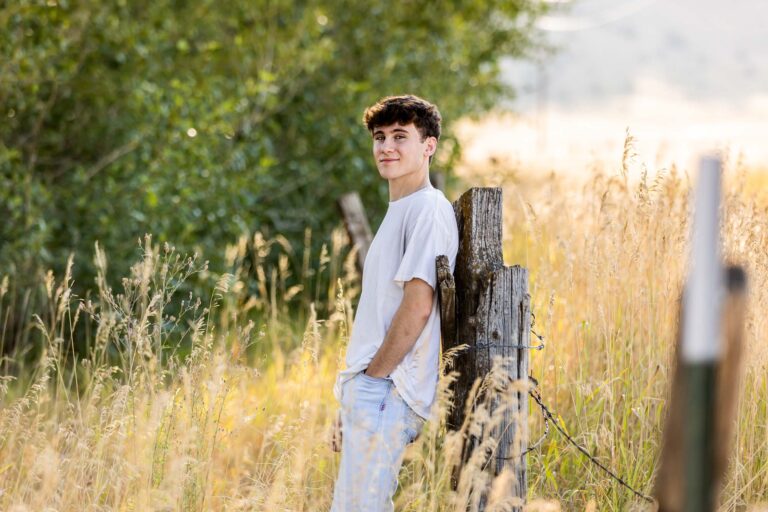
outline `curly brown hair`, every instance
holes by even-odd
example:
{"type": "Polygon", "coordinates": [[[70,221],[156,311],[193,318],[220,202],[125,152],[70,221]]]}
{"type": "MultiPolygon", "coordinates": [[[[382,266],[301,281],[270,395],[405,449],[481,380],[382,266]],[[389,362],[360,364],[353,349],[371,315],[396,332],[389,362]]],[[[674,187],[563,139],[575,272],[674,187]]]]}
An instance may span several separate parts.
{"type": "Polygon", "coordinates": [[[387,96],[366,109],[363,116],[363,121],[369,131],[373,133],[376,127],[388,126],[396,123],[402,125],[413,123],[419,132],[423,140],[431,136],[439,140],[441,129],[441,117],[440,113],[435,105],[415,95],[387,96]]]}

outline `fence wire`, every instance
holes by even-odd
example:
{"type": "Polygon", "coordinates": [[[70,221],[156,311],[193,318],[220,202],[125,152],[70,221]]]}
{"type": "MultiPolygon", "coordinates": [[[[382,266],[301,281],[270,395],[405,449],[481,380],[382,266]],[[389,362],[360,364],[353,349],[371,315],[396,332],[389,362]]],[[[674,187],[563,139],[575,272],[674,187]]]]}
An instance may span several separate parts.
{"type": "MultiPolygon", "coordinates": [[[[603,464],[584,447],[578,443],[568,434],[558,418],[560,417],[543,403],[537,386],[529,391],[529,394],[540,408],[545,419],[549,419],[555,427],[565,439],[588,459],[592,463],[604,471],[607,475],[637,496],[650,503],[656,502],[652,497],[644,494],[634,488],[626,482],[626,480],[619,476],[612,470],[603,464]]],[[[539,446],[548,433],[548,424],[545,424],[545,434],[535,443],[523,453],[526,453],[539,446]]]]}
{"type": "MultiPolygon", "coordinates": [[[[541,411],[544,423],[544,432],[536,442],[526,448],[522,455],[526,455],[540,446],[549,434],[549,425],[550,421],[565,439],[592,463],[599,468],[611,478],[640,498],[650,503],[657,502],[653,497],[646,495],[634,488],[614,471],[602,463],[583,446],[578,443],[566,430],[562,424],[559,415],[550,408],[543,402],[539,389],[539,383],[534,377],[529,375],[532,386],[528,393],[538,405],[541,411]]],[[[535,325],[535,314],[531,311],[531,327],[530,332],[539,340],[537,345],[518,345],[506,346],[506,348],[537,350],[543,350],[546,345],[544,337],[532,329],[535,325]]],[[[465,345],[457,352],[464,352],[487,348],[489,343],[479,343],[473,346],[465,345]]],[[[506,460],[510,460],[519,456],[503,458],[506,460]]],[[[516,380],[510,377],[510,381],[516,380]]]]}
{"type": "MultiPolygon", "coordinates": [[[[650,503],[655,503],[656,500],[652,497],[644,494],[634,488],[622,477],[602,463],[583,446],[576,442],[574,438],[569,434],[561,423],[560,416],[546,405],[543,403],[539,389],[539,383],[533,376],[529,376],[532,386],[528,393],[538,405],[542,413],[544,420],[544,433],[536,442],[527,448],[523,454],[524,455],[539,447],[542,443],[549,433],[549,420],[554,425],[558,432],[593,464],[599,468],[614,480],[640,498],[650,503]]],[[[535,324],[535,315],[531,311],[531,332],[539,341],[538,345],[527,347],[518,347],[541,350],[545,347],[545,338],[532,329],[535,324]]]]}

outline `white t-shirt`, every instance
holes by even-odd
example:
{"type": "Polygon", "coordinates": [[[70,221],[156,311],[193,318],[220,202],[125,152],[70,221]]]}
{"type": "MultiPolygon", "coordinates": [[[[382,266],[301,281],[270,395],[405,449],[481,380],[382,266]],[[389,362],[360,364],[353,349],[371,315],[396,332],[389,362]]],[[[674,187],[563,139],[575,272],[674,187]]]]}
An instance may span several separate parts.
{"type": "MultiPolygon", "coordinates": [[[[429,185],[397,200],[389,202],[388,210],[371,244],[364,263],[361,294],[352,329],[346,357],[347,368],[339,373],[334,389],[335,398],[341,399],[342,385],[357,373],[367,368],[383,341],[396,311],[402,300],[404,283],[413,278],[420,278],[436,289],[437,278],[435,260],[438,255],[447,255],[453,272],[458,248],[458,229],[453,207],[440,190],[429,185]]],[[[429,319],[413,347],[390,375],[398,391],[408,405],[420,416],[429,419],[437,388],[440,351],[440,315],[435,291],[429,319]]]]}

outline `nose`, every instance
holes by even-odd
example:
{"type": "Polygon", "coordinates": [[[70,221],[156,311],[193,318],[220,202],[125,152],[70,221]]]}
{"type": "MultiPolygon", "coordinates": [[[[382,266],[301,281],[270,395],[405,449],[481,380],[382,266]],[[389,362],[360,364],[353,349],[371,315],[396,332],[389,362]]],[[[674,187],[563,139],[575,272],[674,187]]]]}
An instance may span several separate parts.
{"type": "Polygon", "coordinates": [[[392,140],[388,138],[386,138],[381,142],[380,146],[380,150],[385,153],[389,153],[393,151],[394,150],[394,146],[392,140]]]}

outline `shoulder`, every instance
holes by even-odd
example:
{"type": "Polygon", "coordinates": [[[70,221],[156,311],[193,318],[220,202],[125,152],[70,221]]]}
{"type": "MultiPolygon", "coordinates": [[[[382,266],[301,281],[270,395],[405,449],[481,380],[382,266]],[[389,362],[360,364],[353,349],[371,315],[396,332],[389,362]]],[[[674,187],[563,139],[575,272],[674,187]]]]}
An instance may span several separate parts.
{"type": "Polygon", "coordinates": [[[413,201],[409,208],[409,214],[414,214],[418,215],[427,212],[435,213],[441,211],[453,210],[451,202],[447,199],[442,191],[434,187],[429,190],[419,195],[419,197],[413,201]]]}
{"type": "Polygon", "coordinates": [[[436,188],[436,210],[441,214],[450,218],[455,222],[455,213],[454,208],[452,202],[447,199],[443,192],[436,188]]]}
{"type": "Polygon", "coordinates": [[[442,191],[436,188],[433,188],[419,197],[419,200],[414,202],[411,206],[406,217],[409,224],[426,223],[433,225],[437,228],[452,232],[457,231],[456,219],[452,203],[447,199],[442,191]]]}
{"type": "Polygon", "coordinates": [[[440,203],[441,197],[443,197],[442,192],[437,189],[432,189],[418,193],[408,206],[405,216],[407,222],[422,222],[434,218],[441,208],[440,203]]]}

